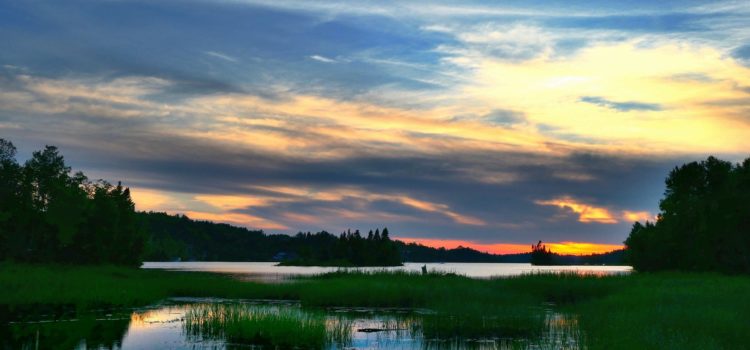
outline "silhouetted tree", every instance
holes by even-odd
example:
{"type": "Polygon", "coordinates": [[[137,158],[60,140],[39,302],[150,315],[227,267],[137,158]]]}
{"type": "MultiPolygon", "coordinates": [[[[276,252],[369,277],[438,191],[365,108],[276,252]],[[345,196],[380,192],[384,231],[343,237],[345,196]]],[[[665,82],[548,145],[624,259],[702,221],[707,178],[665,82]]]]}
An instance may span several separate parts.
{"type": "Polygon", "coordinates": [[[627,259],[637,270],[648,271],[669,269],[736,272],[750,272],[750,158],[737,165],[710,156],[706,161],[688,163],[672,170],[665,181],[666,187],[664,197],[659,204],[660,212],[655,222],[635,223],[625,243],[627,248],[627,259]]]}
{"type": "Polygon", "coordinates": [[[553,258],[554,254],[545,246],[541,240],[536,244],[532,244],[531,257],[530,261],[532,265],[553,265],[553,258]]]}
{"type": "Polygon", "coordinates": [[[134,206],[130,198],[129,190],[120,185],[113,187],[103,182],[92,183],[80,172],[72,174],[70,167],[66,166],[63,157],[55,146],[46,146],[43,150],[33,152],[32,157],[22,167],[15,162],[15,147],[8,141],[0,139],[0,181],[3,185],[0,191],[0,225],[0,259],[40,262],[50,261],[88,263],[140,264],[140,254],[143,250],[143,237],[136,222],[134,206]],[[114,210],[98,210],[103,207],[110,207],[114,210]],[[100,239],[102,235],[110,235],[105,239],[100,239]],[[102,227],[101,222],[109,222],[102,227]]]}

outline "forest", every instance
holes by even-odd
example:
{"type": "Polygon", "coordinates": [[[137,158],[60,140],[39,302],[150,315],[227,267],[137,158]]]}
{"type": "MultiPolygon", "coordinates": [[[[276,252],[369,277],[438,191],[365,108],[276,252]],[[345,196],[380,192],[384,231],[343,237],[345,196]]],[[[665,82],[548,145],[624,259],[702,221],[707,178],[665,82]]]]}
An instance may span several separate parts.
{"type": "Polygon", "coordinates": [[[90,181],[82,172],[72,173],[70,167],[66,166],[63,157],[55,146],[47,146],[42,150],[34,152],[31,158],[23,164],[18,164],[15,158],[17,148],[10,142],[0,138],[0,260],[11,260],[25,262],[59,262],[89,264],[100,263],[127,265],[140,265],[140,258],[146,242],[146,235],[138,221],[129,189],[102,181],[90,181]]]}
{"type": "Polygon", "coordinates": [[[750,273],[750,157],[739,165],[712,157],[704,161],[687,163],[672,170],[665,181],[666,189],[659,205],[660,211],[655,222],[635,223],[625,243],[627,248],[627,259],[637,271],[675,270],[704,271],[718,271],[730,273],[750,273]]]}
{"type": "Polygon", "coordinates": [[[149,235],[144,256],[145,261],[164,261],[187,260],[212,261],[281,261],[285,264],[292,265],[379,266],[400,265],[402,260],[396,242],[390,239],[388,229],[370,231],[366,237],[362,236],[358,230],[344,232],[337,236],[325,231],[315,233],[307,232],[300,232],[293,236],[281,234],[266,234],[261,230],[251,230],[226,224],[192,220],[186,216],[154,212],[142,212],[137,214],[149,235]]]}

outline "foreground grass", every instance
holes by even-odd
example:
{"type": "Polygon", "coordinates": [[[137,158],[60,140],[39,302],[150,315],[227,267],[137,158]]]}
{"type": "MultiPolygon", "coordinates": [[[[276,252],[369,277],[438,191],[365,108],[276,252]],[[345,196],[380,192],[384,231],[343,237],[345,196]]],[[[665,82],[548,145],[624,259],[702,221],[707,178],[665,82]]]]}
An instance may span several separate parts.
{"type": "Polygon", "coordinates": [[[266,284],[239,281],[226,276],[211,274],[130,269],[114,267],[71,267],[12,265],[0,265],[0,308],[27,308],[36,305],[71,305],[81,308],[104,306],[139,306],[176,296],[281,299],[299,300],[304,307],[356,306],[425,308],[436,311],[437,315],[425,320],[425,332],[435,336],[522,336],[540,331],[544,324],[544,303],[554,303],[554,308],[577,316],[586,346],[591,349],[730,349],[747,348],[750,343],[750,327],[747,316],[750,312],[750,278],[745,276],[669,273],[601,277],[568,275],[534,275],[485,280],[477,280],[449,274],[417,275],[403,272],[381,273],[336,273],[300,279],[292,283],[266,284]]]}
{"type": "Polygon", "coordinates": [[[263,346],[287,348],[297,347],[312,348],[321,348],[329,341],[324,315],[305,313],[295,309],[282,309],[270,307],[259,308],[258,306],[246,305],[205,304],[191,308],[185,315],[185,325],[186,333],[197,338],[205,338],[224,339],[232,343],[247,343],[263,346]]]}
{"type": "Polygon", "coordinates": [[[709,274],[653,274],[629,277],[621,289],[611,294],[572,306],[571,310],[580,315],[581,327],[587,335],[586,343],[592,348],[605,349],[750,349],[750,279],[746,276],[725,276],[709,274]]]}

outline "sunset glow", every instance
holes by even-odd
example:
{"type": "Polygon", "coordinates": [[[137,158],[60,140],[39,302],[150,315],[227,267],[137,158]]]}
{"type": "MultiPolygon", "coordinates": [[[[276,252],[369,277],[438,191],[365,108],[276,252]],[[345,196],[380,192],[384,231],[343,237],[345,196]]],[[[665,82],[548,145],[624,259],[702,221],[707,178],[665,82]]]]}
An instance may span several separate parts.
{"type": "MultiPolygon", "coordinates": [[[[430,247],[452,249],[460,247],[472,248],[481,252],[486,252],[494,254],[508,254],[527,253],[531,251],[530,244],[526,245],[520,244],[483,244],[469,241],[455,240],[427,239],[421,239],[398,237],[398,239],[408,243],[415,243],[430,247]]],[[[570,255],[581,255],[605,253],[624,248],[623,245],[600,244],[575,242],[567,242],[547,243],[543,243],[552,251],[559,254],[570,255]]]]}

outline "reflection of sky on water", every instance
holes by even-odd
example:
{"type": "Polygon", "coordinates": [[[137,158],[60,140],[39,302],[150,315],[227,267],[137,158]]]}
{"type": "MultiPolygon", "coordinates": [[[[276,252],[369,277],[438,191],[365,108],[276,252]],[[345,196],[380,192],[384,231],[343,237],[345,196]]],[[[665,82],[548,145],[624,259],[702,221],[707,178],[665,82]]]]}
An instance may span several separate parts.
{"type": "MultiPolygon", "coordinates": [[[[186,340],[182,333],[182,324],[185,312],[188,309],[184,306],[168,306],[166,307],[144,311],[137,311],[132,314],[128,331],[123,339],[122,344],[122,349],[147,349],[151,348],[176,349],[186,349],[193,348],[186,340]]],[[[221,346],[222,342],[216,342],[215,346],[221,346]]]]}

